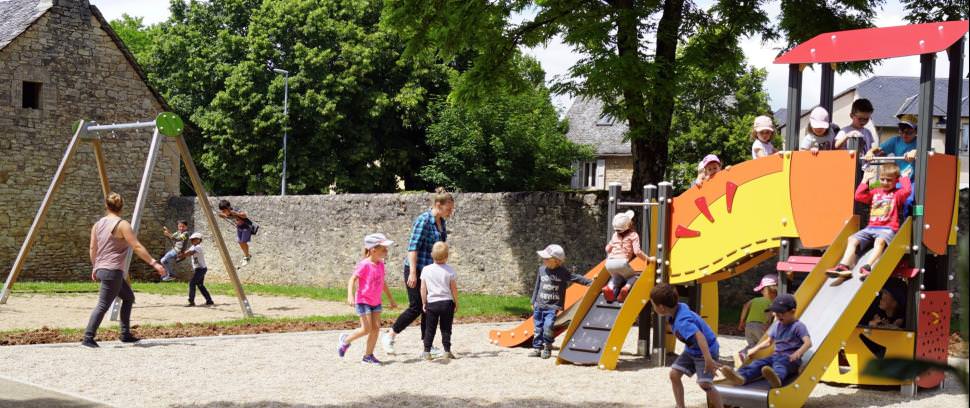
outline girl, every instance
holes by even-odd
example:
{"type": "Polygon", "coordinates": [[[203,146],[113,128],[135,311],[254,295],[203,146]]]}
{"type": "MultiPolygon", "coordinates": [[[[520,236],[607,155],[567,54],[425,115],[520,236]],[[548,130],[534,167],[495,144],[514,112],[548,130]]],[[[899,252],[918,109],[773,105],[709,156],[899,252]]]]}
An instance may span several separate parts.
{"type": "Polygon", "coordinates": [[[698,167],[698,177],[692,182],[692,186],[697,186],[708,180],[721,170],[721,163],[718,157],[713,154],[709,154],[703,158],[698,167]]]}
{"type": "Polygon", "coordinates": [[[356,307],[356,312],[360,317],[361,327],[350,334],[342,334],[339,338],[338,354],[342,359],[350,346],[351,342],[366,335],[367,343],[362,363],[380,365],[382,363],[374,357],[373,353],[379,335],[381,319],[381,293],[387,296],[392,310],[397,306],[385,281],[384,259],[388,252],[387,247],[393,243],[382,234],[376,233],[368,235],[364,238],[364,258],[357,265],[354,273],[348,283],[347,294],[347,304],[356,307]],[[354,288],[357,284],[356,295],[354,288]]]}
{"type": "Polygon", "coordinates": [[[767,156],[772,154],[776,151],[771,141],[775,131],[771,117],[766,116],[758,116],[754,121],[751,136],[753,142],[751,150],[753,159],[767,156]]]}
{"type": "Polygon", "coordinates": [[[608,255],[605,267],[611,276],[611,280],[601,289],[607,302],[613,302],[617,289],[619,293],[615,300],[623,302],[639,275],[628,265],[634,256],[644,260],[648,260],[647,256],[642,252],[639,235],[632,227],[632,220],[635,213],[631,210],[615,215],[613,222],[615,232],[605,248],[608,255]]]}
{"type": "Polygon", "coordinates": [[[806,133],[802,138],[799,144],[799,150],[808,150],[815,154],[822,150],[833,150],[834,148],[836,134],[833,130],[829,118],[829,114],[825,108],[821,107],[816,107],[811,112],[808,125],[806,128],[806,133]]]}

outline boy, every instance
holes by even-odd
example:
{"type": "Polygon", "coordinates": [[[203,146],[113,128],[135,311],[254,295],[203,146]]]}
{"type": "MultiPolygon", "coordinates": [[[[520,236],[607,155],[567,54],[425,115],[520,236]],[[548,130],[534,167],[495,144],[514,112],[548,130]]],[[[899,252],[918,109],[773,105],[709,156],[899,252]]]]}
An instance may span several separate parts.
{"type": "Polygon", "coordinates": [[[534,329],[533,350],[529,356],[547,359],[551,357],[551,349],[554,338],[554,323],[557,312],[563,310],[566,288],[570,283],[575,282],[588,286],[592,281],[583,276],[569,272],[563,266],[566,258],[562,246],[551,244],[536,253],[542,258],[543,265],[538,269],[536,282],[531,300],[533,308],[534,329]]]}
{"type": "Polygon", "coordinates": [[[859,138],[859,151],[867,153],[876,141],[870,130],[865,127],[870,120],[874,110],[873,106],[868,99],[862,98],[854,101],[851,106],[850,117],[852,121],[850,125],[842,128],[838,133],[835,140],[835,145],[836,149],[843,148],[848,137],[855,137],[859,138]]]}
{"type": "Polygon", "coordinates": [[[843,256],[839,264],[827,272],[828,276],[839,278],[830,285],[835,286],[852,277],[852,268],[857,260],[856,253],[858,248],[867,248],[871,245],[873,249],[873,253],[867,264],[860,266],[860,276],[863,280],[871,271],[871,265],[877,263],[885,249],[892,240],[899,228],[899,215],[911,190],[911,185],[908,177],[900,177],[900,168],[894,163],[887,163],[882,165],[881,172],[879,176],[879,186],[871,191],[869,183],[873,175],[867,174],[858,187],[855,194],[856,201],[870,205],[869,221],[866,227],[852,235],[849,239],[843,256]],[[897,182],[901,183],[901,188],[896,188],[897,182]]]}
{"type": "Polygon", "coordinates": [[[177,231],[172,233],[163,225],[163,233],[167,239],[172,241],[173,248],[163,255],[160,261],[165,270],[165,275],[161,277],[161,281],[170,281],[174,280],[174,266],[176,259],[183,251],[185,242],[188,238],[188,222],[180,219],[177,223],[177,231]]]}
{"type": "Polygon", "coordinates": [[[241,262],[240,267],[248,264],[251,258],[249,250],[249,243],[251,240],[251,236],[257,232],[258,228],[248,217],[247,212],[233,209],[228,200],[221,200],[218,205],[219,211],[218,215],[222,218],[229,219],[234,221],[237,229],[237,241],[244,255],[243,261],[241,262]]]}
{"type": "Polygon", "coordinates": [[[880,292],[877,307],[868,324],[869,328],[887,328],[898,329],[905,327],[905,310],[902,306],[905,302],[905,295],[906,289],[902,283],[898,281],[890,280],[883,288],[880,292]]]}
{"type": "Polygon", "coordinates": [[[797,373],[801,366],[801,359],[806,351],[810,349],[812,344],[807,327],[794,316],[797,306],[794,296],[787,294],[780,294],[772,303],[768,310],[772,312],[779,323],[769,329],[769,336],[749,350],[749,355],[774,345],[774,353],[769,357],[757,360],[737,370],[727,367],[722,367],[721,371],[728,380],[735,385],[742,385],[764,377],[773,389],[780,387],[788,377],[797,373]]]}
{"type": "Polygon", "coordinates": [[[877,155],[887,154],[904,158],[896,160],[896,164],[900,167],[900,175],[912,178],[913,168],[912,164],[916,157],[918,147],[916,142],[917,132],[916,118],[912,115],[903,115],[899,118],[898,125],[899,135],[893,137],[878,145],[873,145],[866,154],[865,160],[872,160],[877,155]]]}
{"type": "Polygon", "coordinates": [[[189,285],[188,300],[186,307],[195,307],[195,292],[197,287],[206,300],[205,305],[210,306],[215,304],[204,285],[204,281],[207,271],[207,267],[203,251],[201,245],[202,237],[201,233],[195,232],[188,238],[192,246],[187,250],[178,256],[179,261],[191,255],[191,262],[194,273],[189,285]]]}
{"type": "Polygon", "coordinates": [[[449,246],[442,240],[433,245],[431,255],[434,263],[423,268],[420,276],[422,305],[428,320],[423,338],[424,350],[421,357],[429,362],[432,358],[431,349],[436,329],[440,321],[440,326],[445,359],[453,359],[457,357],[451,352],[451,338],[453,318],[458,309],[458,294],[455,271],[446,263],[449,257],[449,246]]]}
{"type": "Polygon", "coordinates": [[[677,408],[685,407],[682,377],[697,374],[697,384],[706,392],[709,404],[715,407],[723,407],[719,393],[713,385],[714,374],[719,365],[718,360],[719,344],[714,333],[704,320],[685,304],[679,302],[679,296],[674,287],[668,284],[660,283],[650,292],[650,299],[655,312],[659,315],[665,317],[677,339],[686,344],[684,351],[673,363],[669,374],[677,408]]]}

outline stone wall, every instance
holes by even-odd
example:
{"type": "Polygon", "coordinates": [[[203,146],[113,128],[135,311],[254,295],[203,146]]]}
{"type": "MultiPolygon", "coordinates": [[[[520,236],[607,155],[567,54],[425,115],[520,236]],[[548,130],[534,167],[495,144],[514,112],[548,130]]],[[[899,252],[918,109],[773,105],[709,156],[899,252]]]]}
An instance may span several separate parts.
{"type": "MultiPolygon", "coordinates": [[[[81,118],[107,123],[152,119],[164,109],[92,12],[86,1],[59,1],[27,30],[0,51],[0,231],[0,278],[6,278],[72,135],[72,127],[81,118]],[[40,109],[22,108],[23,81],[42,83],[40,109]]],[[[90,227],[103,213],[103,199],[90,144],[82,143],[51,206],[47,221],[25,266],[21,279],[71,280],[86,278],[90,269],[87,250],[90,227]]],[[[151,133],[126,131],[115,135],[105,134],[104,149],[108,163],[107,168],[112,188],[126,199],[126,218],[130,216],[147,153],[151,133]]],[[[179,169],[173,147],[163,147],[151,184],[151,204],[145,214],[143,228],[157,231],[166,215],[163,210],[167,199],[178,194],[179,169]]],[[[157,254],[165,244],[159,234],[149,235],[142,241],[157,254]]],[[[144,265],[140,264],[131,271],[137,276],[147,277],[144,265]]]]}
{"type": "Polygon", "coordinates": [[[622,190],[629,191],[631,185],[633,170],[633,156],[607,156],[605,166],[605,187],[611,183],[618,182],[622,184],[622,190]]]}

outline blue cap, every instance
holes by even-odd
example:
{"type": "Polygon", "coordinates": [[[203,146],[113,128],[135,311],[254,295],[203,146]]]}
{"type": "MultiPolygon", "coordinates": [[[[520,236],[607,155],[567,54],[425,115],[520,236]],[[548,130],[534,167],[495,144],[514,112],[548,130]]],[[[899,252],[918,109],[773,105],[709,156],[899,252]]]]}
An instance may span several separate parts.
{"type": "Polygon", "coordinates": [[[773,301],[770,306],[765,310],[775,312],[785,312],[796,309],[797,305],[796,299],[792,295],[788,294],[779,294],[773,301]]]}

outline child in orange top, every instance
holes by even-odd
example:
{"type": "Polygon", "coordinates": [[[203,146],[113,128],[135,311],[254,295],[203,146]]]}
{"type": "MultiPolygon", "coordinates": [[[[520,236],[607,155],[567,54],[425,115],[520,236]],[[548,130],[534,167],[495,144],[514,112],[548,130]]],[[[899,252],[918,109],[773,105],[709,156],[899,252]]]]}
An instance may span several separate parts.
{"type": "Polygon", "coordinates": [[[860,278],[864,279],[871,271],[871,265],[877,262],[885,249],[892,240],[899,228],[899,214],[911,190],[911,184],[908,177],[900,177],[899,167],[894,163],[882,164],[881,173],[879,177],[879,187],[870,190],[869,183],[872,178],[871,174],[866,175],[856,190],[855,197],[856,201],[871,205],[868,226],[854,234],[849,238],[843,257],[838,265],[827,272],[830,277],[841,278],[831,285],[839,285],[844,279],[852,278],[852,269],[857,261],[856,252],[858,248],[866,248],[871,245],[874,249],[873,253],[867,264],[860,267],[860,278]],[[897,181],[901,184],[901,188],[896,188],[897,181]]]}
{"type": "Polygon", "coordinates": [[[634,213],[631,209],[615,216],[613,220],[614,233],[605,249],[608,255],[606,262],[606,269],[611,275],[611,281],[601,289],[605,298],[609,303],[615,300],[623,302],[639,275],[630,267],[629,262],[635,257],[645,260],[649,260],[647,256],[642,252],[639,235],[632,227],[634,213]]]}

